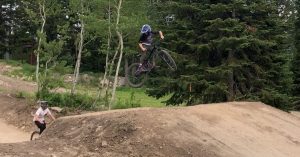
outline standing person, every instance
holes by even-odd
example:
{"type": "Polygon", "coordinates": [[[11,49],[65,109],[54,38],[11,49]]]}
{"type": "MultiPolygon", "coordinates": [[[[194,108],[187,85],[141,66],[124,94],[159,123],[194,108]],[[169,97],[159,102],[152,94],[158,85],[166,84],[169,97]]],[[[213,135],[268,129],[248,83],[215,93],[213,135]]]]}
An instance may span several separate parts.
{"type": "Polygon", "coordinates": [[[142,53],[140,59],[140,63],[139,68],[141,68],[143,63],[144,62],[147,55],[152,49],[153,35],[155,35],[159,34],[160,38],[160,39],[164,39],[164,35],[163,35],[162,31],[153,31],[151,30],[151,26],[147,24],[146,24],[142,26],[141,31],[141,35],[139,41],[139,45],[138,43],[140,50],[141,48],[142,53]]]}
{"type": "Polygon", "coordinates": [[[46,128],[45,115],[47,115],[51,117],[54,122],[55,118],[54,116],[53,116],[48,108],[48,102],[46,101],[39,101],[40,106],[34,115],[33,122],[34,120],[34,122],[40,130],[39,134],[41,134],[46,128]]]}

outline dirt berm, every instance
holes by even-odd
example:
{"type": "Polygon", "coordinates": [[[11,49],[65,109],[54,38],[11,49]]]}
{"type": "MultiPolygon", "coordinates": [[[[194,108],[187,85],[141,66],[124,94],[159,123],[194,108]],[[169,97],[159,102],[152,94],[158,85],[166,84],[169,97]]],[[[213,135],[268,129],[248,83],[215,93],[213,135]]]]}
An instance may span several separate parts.
{"type": "Polygon", "coordinates": [[[154,156],[179,157],[191,156],[196,157],[300,157],[300,118],[260,103],[242,102],[233,102],[227,103],[178,108],[150,109],[149,108],[125,110],[119,110],[74,116],[59,118],[48,128],[42,137],[34,141],[10,144],[0,144],[0,156],[10,157],[14,156],[19,157],[94,157],[125,157],[129,156],[142,157],[154,156]]]}

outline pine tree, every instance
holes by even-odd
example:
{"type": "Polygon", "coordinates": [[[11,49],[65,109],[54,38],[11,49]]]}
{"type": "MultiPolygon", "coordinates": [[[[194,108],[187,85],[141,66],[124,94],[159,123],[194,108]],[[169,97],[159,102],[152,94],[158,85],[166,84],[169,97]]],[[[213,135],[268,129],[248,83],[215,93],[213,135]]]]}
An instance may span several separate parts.
{"type": "MultiPolygon", "coordinates": [[[[33,38],[29,35],[31,31],[32,26],[28,25],[30,24],[28,17],[25,15],[24,4],[21,0],[2,0],[0,3],[0,10],[1,14],[0,19],[0,33],[1,37],[0,42],[0,53],[7,52],[11,53],[12,54],[11,58],[18,59],[22,58],[24,56],[18,55],[20,54],[16,53],[22,51],[24,45],[29,43],[32,42],[33,38]]],[[[2,53],[1,56],[2,58],[2,53]]]]}
{"type": "Polygon", "coordinates": [[[293,95],[295,98],[294,103],[293,101],[294,107],[294,109],[299,110],[300,110],[300,67],[299,69],[300,63],[300,12],[300,1],[296,1],[296,6],[297,14],[295,24],[295,44],[296,50],[294,54],[292,66],[292,70],[294,74],[293,87],[293,95]]]}
{"type": "Polygon", "coordinates": [[[286,63],[285,56],[282,55],[282,43],[285,38],[285,34],[280,33],[284,27],[278,15],[278,11],[274,1],[241,1],[243,0],[189,2],[177,0],[178,1],[167,1],[159,6],[157,10],[164,10],[160,13],[162,17],[170,14],[174,14],[176,18],[175,22],[165,26],[171,32],[171,46],[168,48],[179,53],[181,60],[176,60],[180,63],[182,69],[169,83],[165,82],[156,87],[156,89],[150,91],[150,94],[159,97],[169,93],[173,93],[172,97],[166,102],[169,104],[179,104],[184,102],[192,104],[239,100],[251,99],[264,101],[280,107],[285,98],[282,94],[284,79],[283,67],[286,63]],[[280,105],[272,103],[268,100],[275,100],[273,93],[276,94],[276,100],[280,105]]]}

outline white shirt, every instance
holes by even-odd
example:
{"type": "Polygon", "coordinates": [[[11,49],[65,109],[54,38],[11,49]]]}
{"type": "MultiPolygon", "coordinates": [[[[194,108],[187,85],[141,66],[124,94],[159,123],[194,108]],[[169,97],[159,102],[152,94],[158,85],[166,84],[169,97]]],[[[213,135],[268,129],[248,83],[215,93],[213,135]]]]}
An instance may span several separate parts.
{"type": "MultiPolygon", "coordinates": [[[[37,121],[38,120],[41,121],[41,122],[45,120],[44,117],[45,115],[50,114],[51,116],[51,113],[49,109],[48,108],[44,110],[40,107],[36,112],[35,115],[39,116],[38,117],[37,121]]],[[[35,117],[33,120],[34,121],[36,121],[35,117]]]]}

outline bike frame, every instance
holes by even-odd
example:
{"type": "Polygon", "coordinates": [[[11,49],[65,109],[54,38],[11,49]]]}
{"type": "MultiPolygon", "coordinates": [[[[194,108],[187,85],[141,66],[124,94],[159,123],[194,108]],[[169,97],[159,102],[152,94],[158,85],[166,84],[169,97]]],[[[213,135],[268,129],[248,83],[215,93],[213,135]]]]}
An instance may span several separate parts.
{"type": "MultiPolygon", "coordinates": [[[[151,48],[152,48],[150,52],[149,51],[149,55],[146,57],[146,61],[148,61],[146,63],[153,62],[152,63],[153,65],[155,62],[155,56],[156,58],[158,51],[159,53],[160,47],[157,45],[159,45],[158,42],[155,42],[151,48]],[[151,60],[152,58],[152,61],[151,60]]],[[[146,62],[142,63],[144,64],[146,62]]]]}

